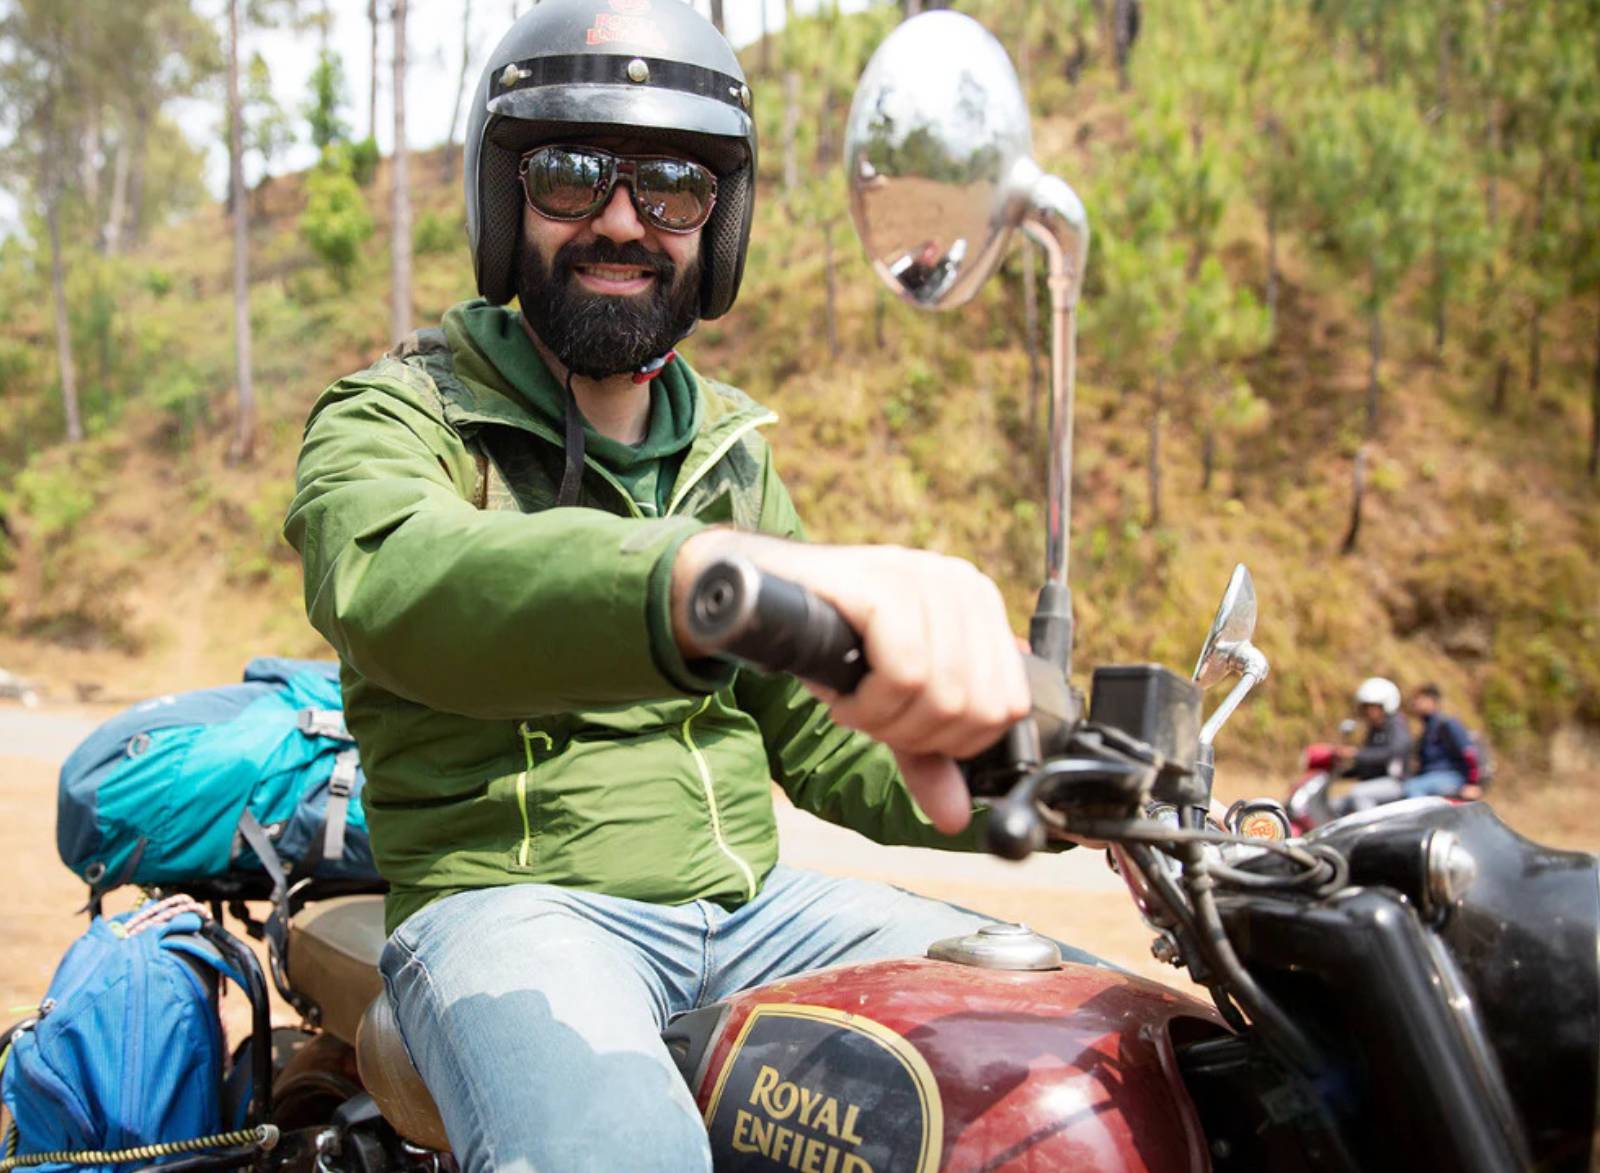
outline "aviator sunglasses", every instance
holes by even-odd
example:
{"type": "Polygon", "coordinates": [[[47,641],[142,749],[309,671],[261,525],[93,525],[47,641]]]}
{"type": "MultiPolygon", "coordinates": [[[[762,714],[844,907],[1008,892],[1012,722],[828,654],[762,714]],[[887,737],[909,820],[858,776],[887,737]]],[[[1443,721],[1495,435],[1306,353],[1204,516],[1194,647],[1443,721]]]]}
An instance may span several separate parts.
{"type": "Polygon", "coordinates": [[[618,181],[626,181],[632,204],[640,219],[661,230],[673,233],[689,233],[705,225],[715,205],[717,179],[707,167],[689,160],[664,156],[623,156],[592,147],[552,145],[538,148],[522,158],[519,173],[528,205],[536,212],[553,220],[574,221],[593,217],[607,204],[618,181]]]}

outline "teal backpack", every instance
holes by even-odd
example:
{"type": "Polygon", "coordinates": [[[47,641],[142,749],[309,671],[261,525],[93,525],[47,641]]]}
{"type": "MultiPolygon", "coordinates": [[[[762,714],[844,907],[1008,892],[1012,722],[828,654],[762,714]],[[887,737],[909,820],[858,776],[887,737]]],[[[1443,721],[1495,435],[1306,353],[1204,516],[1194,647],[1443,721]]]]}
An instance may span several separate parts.
{"type": "Polygon", "coordinates": [[[57,845],[63,862],[87,882],[96,897],[125,883],[168,887],[238,873],[266,873],[278,888],[309,876],[378,882],[360,798],[363,779],[354,745],[344,727],[336,663],[259,657],[248,664],[241,684],[170,695],[136,705],[104,723],[75,750],[60,770],[57,845]]]}

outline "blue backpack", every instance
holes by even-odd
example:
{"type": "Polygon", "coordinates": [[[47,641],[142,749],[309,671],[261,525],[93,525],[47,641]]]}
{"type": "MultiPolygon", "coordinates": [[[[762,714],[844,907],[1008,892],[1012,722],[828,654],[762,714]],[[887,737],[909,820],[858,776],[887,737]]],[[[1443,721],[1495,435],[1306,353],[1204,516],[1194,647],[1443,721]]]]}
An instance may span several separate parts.
{"type": "Polygon", "coordinates": [[[124,884],[167,885],[219,877],[238,871],[268,873],[277,885],[308,875],[378,881],[359,795],[363,782],[355,747],[344,727],[336,663],[259,657],[248,664],[242,684],[171,695],[139,704],[104,723],[65,761],[60,774],[57,831],[59,856],[98,895],[124,884]]]}
{"type": "MultiPolygon", "coordinates": [[[[226,1047],[214,999],[216,974],[234,980],[266,1005],[259,970],[253,970],[255,988],[240,968],[251,960],[240,945],[219,931],[187,897],[173,897],[112,918],[97,918],[62,958],[36,1017],[11,1030],[0,1070],[0,1096],[16,1131],[9,1139],[19,1156],[86,1150],[101,1152],[161,1144],[171,1151],[193,1147],[180,1143],[208,1137],[213,1145],[249,1143],[247,1133],[216,1135],[223,1126],[226,1047]]],[[[93,1168],[104,1173],[147,1166],[154,1153],[114,1164],[51,1163],[39,1167],[49,1170],[93,1168]]]]}

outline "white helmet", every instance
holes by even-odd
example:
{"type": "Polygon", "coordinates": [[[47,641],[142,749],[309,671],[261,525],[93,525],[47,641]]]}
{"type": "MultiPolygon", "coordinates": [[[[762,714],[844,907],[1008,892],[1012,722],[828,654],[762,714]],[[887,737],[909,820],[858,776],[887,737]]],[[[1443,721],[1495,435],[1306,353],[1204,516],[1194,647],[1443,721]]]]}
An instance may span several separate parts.
{"type": "Polygon", "coordinates": [[[1358,706],[1369,705],[1379,705],[1386,714],[1393,714],[1399,709],[1402,699],[1400,689],[1393,681],[1382,677],[1372,677],[1363,681],[1355,691],[1353,700],[1358,706]]]}

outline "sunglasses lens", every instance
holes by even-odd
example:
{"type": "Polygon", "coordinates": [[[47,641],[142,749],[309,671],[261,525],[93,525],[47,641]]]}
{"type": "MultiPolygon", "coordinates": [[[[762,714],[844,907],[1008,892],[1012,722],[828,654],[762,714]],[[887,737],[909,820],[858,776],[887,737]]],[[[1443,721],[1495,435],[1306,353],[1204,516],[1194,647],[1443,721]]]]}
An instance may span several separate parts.
{"type": "Polygon", "coordinates": [[[609,188],[612,171],[610,160],[606,157],[563,148],[544,148],[528,156],[524,166],[524,185],[528,200],[537,211],[556,218],[578,218],[598,210],[609,188]]]}
{"type": "Polygon", "coordinates": [[[667,230],[686,231],[702,225],[711,211],[715,195],[715,179],[705,167],[685,160],[653,158],[637,160],[635,199],[641,215],[667,230]]]}

